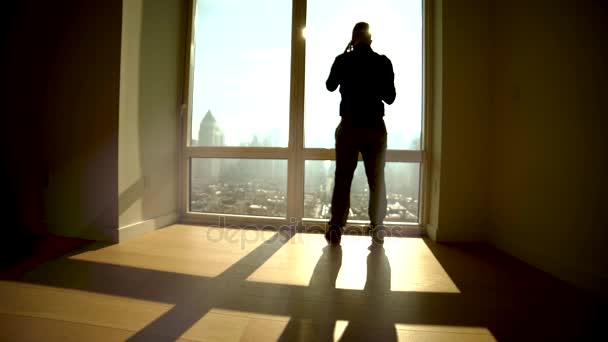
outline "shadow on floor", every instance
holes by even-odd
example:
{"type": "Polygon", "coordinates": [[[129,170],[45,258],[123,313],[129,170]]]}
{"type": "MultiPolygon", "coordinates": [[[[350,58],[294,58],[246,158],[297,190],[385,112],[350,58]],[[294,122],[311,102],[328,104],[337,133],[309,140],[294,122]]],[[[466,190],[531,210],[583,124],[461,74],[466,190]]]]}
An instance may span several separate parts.
{"type": "Polygon", "coordinates": [[[460,293],[405,292],[390,291],[391,269],[408,266],[408,259],[392,266],[381,247],[371,248],[367,257],[367,276],[364,290],[335,289],[335,282],[342,263],[342,249],[338,246],[326,246],[316,265],[309,286],[299,286],[246,281],[248,277],[294,236],[295,232],[282,231],[273,239],[261,245],[216,277],[204,277],[64,258],[47,262],[21,277],[22,282],[66,288],[172,304],[172,308],[133,336],[132,341],[171,340],[182,335],[213,308],[291,317],[280,338],[285,341],[300,340],[327,341],[339,338],[344,341],[359,340],[396,341],[398,336],[395,323],[437,326],[486,327],[498,341],[555,340],[583,340],[599,333],[605,335],[600,326],[601,309],[606,305],[573,288],[486,246],[470,245],[439,245],[425,240],[428,247],[459,289],[460,293]]]}
{"type": "Polygon", "coordinates": [[[106,243],[101,243],[83,239],[39,234],[28,234],[26,235],[20,235],[7,242],[2,251],[2,257],[0,261],[0,279],[7,280],[13,280],[18,279],[37,266],[51,260],[64,256],[83,252],[87,250],[101,248],[110,245],[106,243]]]}
{"type": "Polygon", "coordinates": [[[427,246],[460,290],[463,304],[454,308],[443,308],[455,316],[460,316],[477,321],[478,325],[487,327],[498,341],[522,341],[526,340],[543,341],[568,341],[589,339],[606,340],[600,336],[608,336],[602,327],[605,315],[601,312],[607,307],[604,299],[589,294],[536,269],[486,244],[463,243],[459,244],[440,244],[424,239],[427,246]]]}

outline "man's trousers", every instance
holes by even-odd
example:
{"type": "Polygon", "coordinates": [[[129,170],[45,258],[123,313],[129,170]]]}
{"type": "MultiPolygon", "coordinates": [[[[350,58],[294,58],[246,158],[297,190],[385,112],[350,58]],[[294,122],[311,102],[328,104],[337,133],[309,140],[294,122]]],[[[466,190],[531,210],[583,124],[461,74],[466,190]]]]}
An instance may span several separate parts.
{"type": "Polygon", "coordinates": [[[333,193],[331,207],[331,215],[330,224],[343,227],[346,223],[350,206],[350,192],[353,175],[357,165],[359,151],[362,156],[369,188],[369,203],[368,210],[371,226],[378,226],[383,224],[387,206],[384,171],[387,145],[387,132],[383,121],[372,125],[365,126],[352,124],[342,119],[335,132],[336,167],[335,172],[333,193]]]}

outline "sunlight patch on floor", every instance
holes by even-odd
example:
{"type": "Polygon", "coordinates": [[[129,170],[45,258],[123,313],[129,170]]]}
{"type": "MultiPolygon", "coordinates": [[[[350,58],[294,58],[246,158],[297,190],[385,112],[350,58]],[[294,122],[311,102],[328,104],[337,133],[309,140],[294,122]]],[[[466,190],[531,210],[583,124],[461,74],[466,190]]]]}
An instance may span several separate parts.
{"type": "Polygon", "coordinates": [[[445,342],[495,342],[497,341],[490,331],[484,327],[471,327],[455,326],[433,325],[409,324],[398,324],[394,325],[397,330],[398,341],[405,341],[445,342]]]}
{"type": "Polygon", "coordinates": [[[322,250],[327,244],[323,235],[319,234],[296,234],[258,269],[246,279],[252,281],[280,284],[308,286],[316,265],[323,252],[322,250]]]}
{"type": "Polygon", "coordinates": [[[345,289],[353,289],[360,290],[364,288],[367,277],[367,257],[370,252],[368,249],[371,240],[369,237],[344,235],[342,238],[341,244],[342,254],[342,261],[336,282],[336,288],[345,289]]]}
{"type": "Polygon", "coordinates": [[[461,292],[426,244],[422,238],[387,238],[384,245],[385,252],[389,261],[391,268],[391,291],[398,291],[427,292],[444,293],[459,293],[461,292]]]}
{"type": "Polygon", "coordinates": [[[283,332],[289,321],[289,317],[283,316],[251,313],[224,309],[212,309],[207,313],[183,334],[180,338],[202,341],[266,341],[277,340],[283,332]]]}
{"type": "MultiPolygon", "coordinates": [[[[368,272],[374,272],[374,276],[387,277],[391,291],[400,291],[454,293],[460,292],[447,273],[422,239],[418,238],[386,238],[384,246],[384,253],[388,262],[384,262],[381,256],[371,260],[369,247],[371,239],[365,236],[344,235],[341,241],[341,260],[335,288],[361,290],[365,288],[368,272]]],[[[250,276],[246,279],[252,281],[281,284],[308,286],[319,261],[327,244],[322,234],[297,234],[250,276]]]]}
{"type": "Polygon", "coordinates": [[[342,320],[338,320],[335,322],[334,335],[334,341],[339,341],[342,337],[348,326],[349,322],[347,321],[342,320]]]}
{"type": "Polygon", "coordinates": [[[0,313],[21,316],[48,319],[135,331],[138,331],[157,319],[172,308],[172,304],[161,303],[118,296],[94,293],[85,291],[6,281],[0,281],[0,313]]]}
{"type": "Polygon", "coordinates": [[[150,270],[179,273],[200,276],[214,277],[219,275],[266,241],[273,238],[276,233],[269,231],[257,231],[240,229],[218,228],[182,225],[176,225],[140,236],[126,242],[72,256],[69,259],[133,267],[150,270]]]}
{"type": "MultiPolygon", "coordinates": [[[[460,292],[447,273],[421,238],[386,238],[383,248],[388,264],[384,263],[381,257],[374,258],[369,252],[370,238],[365,236],[346,236],[342,237],[342,264],[336,283],[336,288],[364,290],[368,273],[373,272],[374,276],[390,278],[390,291],[397,291],[453,293],[460,292]]],[[[377,283],[379,279],[369,279],[377,283]]]]}

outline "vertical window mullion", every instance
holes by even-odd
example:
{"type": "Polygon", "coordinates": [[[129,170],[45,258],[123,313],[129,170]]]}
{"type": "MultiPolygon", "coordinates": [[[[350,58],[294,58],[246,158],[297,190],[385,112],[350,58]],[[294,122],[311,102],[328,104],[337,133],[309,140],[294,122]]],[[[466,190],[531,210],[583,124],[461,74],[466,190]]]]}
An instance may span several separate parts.
{"type": "Polygon", "coordinates": [[[181,123],[179,134],[181,141],[179,153],[179,179],[177,184],[180,185],[178,193],[178,201],[179,215],[183,218],[189,212],[190,196],[190,158],[187,153],[187,149],[191,142],[191,126],[193,95],[195,40],[195,20],[196,16],[197,0],[192,0],[187,8],[188,20],[186,31],[185,63],[186,69],[184,75],[182,94],[182,104],[180,114],[181,123]]]}
{"type": "Polygon", "coordinates": [[[290,121],[288,173],[288,202],[287,219],[291,222],[300,222],[302,218],[303,214],[304,172],[303,147],[304,128],[304,90],[305,68],[305,41],[303,35],[303,30],[306,24],[306,0],[293,0],[292,27],[290,103],[290,121]]]}

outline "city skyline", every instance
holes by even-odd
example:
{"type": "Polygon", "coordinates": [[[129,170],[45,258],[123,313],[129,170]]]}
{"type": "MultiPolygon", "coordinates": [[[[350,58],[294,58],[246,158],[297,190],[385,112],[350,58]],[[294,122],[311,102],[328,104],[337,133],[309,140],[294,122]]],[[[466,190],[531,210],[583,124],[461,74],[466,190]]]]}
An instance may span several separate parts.
{"type": "MultiPolygon", "coordinates": [[[[287,160],[258,159],[208,158],[193,158],[191,162],[191,200],[190,211],[244,215],[282,217],[287,215],[287,160]]],[[[419,163],[410,163],[388,162],[385,168],[387,187],[387,212],[386,221],[409,222],[418,222],[418,210],[419,163]]],[[[331,193],[333,189],[335,162],[330,160],[305,160],[305,179],[303,199],[304,209],[304,218],[319,219],[328,219],[331,208],[331,193]]],[[[363,166],[360,161],[354,175],[351,190],[351,208],[349,214],[350,220],[367,220],[368,190],[367,182],[363,166]]],[[[224,133],[212,111],[208,110],[199,125],[200,129],[198,139],[193,141],[193,145],[224,146],[224,133]]],[[[254,135],[249,142],[244,141],[240,145],[255,146],[266,146],[268,137],[261,139],[254,135]]]]}
{"type": "MultiPolygon", "coordinates": [[[[211,109],[208,109],[200,122],[198,132],[198,139],[191,138],[191,146],[231,146],[225,144],[224,134],[222,129],[211,109]]],[[[251,134],[251,138],[240,141],[237,146],[273,147],[277,145],[272,141],[274,140],[272,135],[268,135],[261,139],[256,133],[251,134]]],[[[413,150],[421,149],[420,141],[420,137],[416,136],[409,142],[409,146],[405,149],[413,150]]]]}

